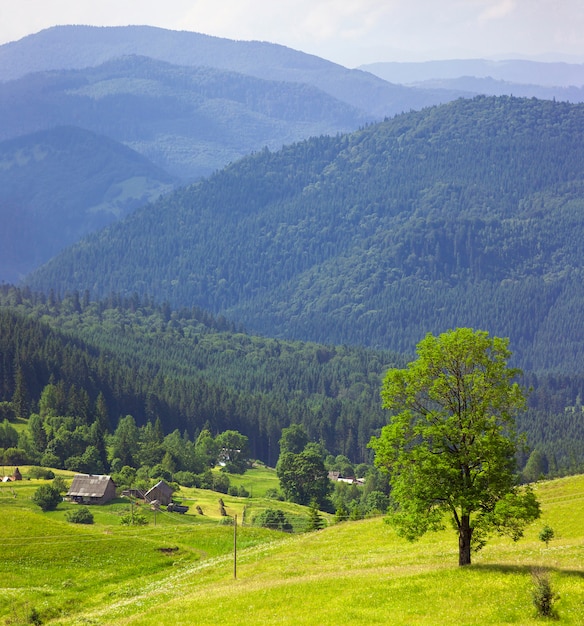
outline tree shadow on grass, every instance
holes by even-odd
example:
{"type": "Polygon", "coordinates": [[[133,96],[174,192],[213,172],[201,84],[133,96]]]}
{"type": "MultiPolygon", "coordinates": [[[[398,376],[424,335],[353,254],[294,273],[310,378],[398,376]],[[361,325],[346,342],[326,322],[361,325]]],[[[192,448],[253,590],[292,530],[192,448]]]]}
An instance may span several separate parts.
{"type": "Polygon", "coordinates": [[[584,579],[584,570],[578,570],[551,566],[531,565],[520,565],[498,564],[474,564],[469,567],[476,571],[489,571],[506,574],[525,574],[530,575],[534,569],[544,569],[551,573],[556,573],[568,576],[572,576],[584,579]]]}

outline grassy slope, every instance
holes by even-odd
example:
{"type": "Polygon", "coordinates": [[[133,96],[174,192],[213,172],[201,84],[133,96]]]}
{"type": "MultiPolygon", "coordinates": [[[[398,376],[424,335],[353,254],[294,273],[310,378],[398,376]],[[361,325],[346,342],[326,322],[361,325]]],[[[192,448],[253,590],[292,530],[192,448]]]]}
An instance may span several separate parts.
{"type": "MultiPolygon", "coordinates": [[[[584,623],[584,521],[581,514],[584,497],[584,475],[541,484],[537,488],[543,507],[543,516],[517,545],[505,539],[494,539],[475,557],[473,566],[462,569],[457,566],[456,538],[451,530],[429,535],[413,545],[397,538],[391,528],[376,519],[333,526],[316,534],[288,536],[246,527],[238,529],[238,577],[234,581],[231,548],[234,529],[216,524],[197,525],[195,516],[159,516],[158,527],[124,529],[115,523],[116,507],[99,509],[95,527],[79,528],[61,521],[64,509],[45,515],[36,512],[26,497],[34,492],[35,482],[19,484],[16,500],[4,485],[0,492],[0,525],[6,532],[0,564],[2,585],[0,614],[13,623],[25,622],[27,613],[34,606],[46,623],[73,624],[248,624],[250,619],[259,624],[537,624],[531,603],[531,568],[540,564],[550,569],[553,586],[561,597],[557,605],[560,625],[584,623]],[[537,537],[545,522],[553,527],[557,535],[547,548],[537,537]],[[171,546],[180,548],[168,556],[156,548],[171,546]]],[[[225,496],[226,507],[234,512],[243,501],[225,496]]],[[[199,500],[217,497],[199,491],[195,495],[199,500]]]]}
{"type": "Polygon", "coordinates": [[[175,599],[162,605],[155,605],[147,612],[136,613],[116,623],[147,625],[165,623],[165,615],[175,615],[175,624],[214,624],[220,615],[222,624],[246,624],[252,615],[257,624],[536,624],[531,603],[531,567],[538,565],[549,567],[552,573],[552,583],[561,596],[558,606],[561,624],[581,624],[584,620],[584,524],[579,513],[582,509],[584,477],[575,477],[539,486],[544,512],[543,518],[529,530],[524,540],[517,544],[504,539],[493,540],[469,568],[462,569],[457,566],[456,540],[451,530],[430,535],[417,544],[408,544],[397,538],[391,529],[376,519],[333,527],[319,533],[295,537],[285,542],[240,557],[238,581],[218,576],[219,570],[209,571],[202,579],[188,583],[175,599]],[[537,538],[543,523],[550,523],[559,537],[547,547],[537,538]]]}

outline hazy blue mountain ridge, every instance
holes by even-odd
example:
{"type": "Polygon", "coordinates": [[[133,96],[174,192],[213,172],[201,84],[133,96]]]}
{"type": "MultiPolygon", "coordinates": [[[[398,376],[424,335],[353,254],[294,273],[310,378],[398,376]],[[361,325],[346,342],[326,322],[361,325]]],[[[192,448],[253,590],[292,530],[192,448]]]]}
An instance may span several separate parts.
{"type": "Polygon", "coordinates": [[[444,90],[455,90],[468,95],[507,95],[565,101],[576,103],[584,101],[584,64],[548,63],[518,60],[500,61],[470,60],[434,61],[414,63],[381,62],[362,66],[362,68],[386,80],[424,89],[444,90]]]}
{"type": "Polygon", "coordinates": [[[507,81],[497,80],[490,78],[461,77],[452,79],[434,79],[420,82],[415,84],[422,88],[445,89],[457,89],[472,95],[492,95],[496,96],[509,95],[517,97],[532,97],[541,99],[565,101],[575,103],[584,102],[584,87],[551,87],[518,83],[511,83],[507,81]]]}
{"type": "Polygon", "coordinates": [[[0,94],[0,138],[5,139],[58,125],[73,124],[106,135],[131,147],[176,176],[192,181],[264,146],[276,149],[287,143],[310,136],[352,130],[373,118],[309,85],[269,81],[205,67],[185,68],[143,57],[132,56],[113,60],[94,68],[36,73],[4,84],[0,94]]]}
{"type": "Polygon", "coordinates": [[[386,116],[450,100],[458,96],[456,92],[424,90],[390,84],[376,76],[361,70],[349,69],[321,58],[273,43],[253,41],[236,41],[187,31],[173,31],[147,26],[107,27],[77,26],[57,26],[0,47],[0,80],[11,80],[33,72],[57,69],[77,69],[99,65],[114,58],[129,55],[140,55],[182,66],[202,66],[240,73],[268,80],[309,84],[379,120],[386,116]]]}
{"type": "Polygon", "coordinates": [[[110,139],[76,127],[57,127],[0,143],[0,280],[16,282],[27,273],[88,233],[101,228],[172,189],[178,181],[131,149],[110,139]]]}
{"type": "Polygon", "coordinates": [[[419,83],[423,81],[456,79],[462,77],[490,78],[511,83],[555,87],[584,86],[584,64],[559,62],[543,62],[524,60],[452,59],[421,62],[380,62],[362,65],[361,69],[372,73],[388,81],[403,84],[419,83]]]}

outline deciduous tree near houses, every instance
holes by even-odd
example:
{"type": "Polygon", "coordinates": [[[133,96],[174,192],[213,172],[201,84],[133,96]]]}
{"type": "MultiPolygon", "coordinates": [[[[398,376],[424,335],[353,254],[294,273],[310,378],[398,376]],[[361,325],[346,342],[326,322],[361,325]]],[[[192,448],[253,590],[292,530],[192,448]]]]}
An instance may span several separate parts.
{"type": "Polygon", "coordinates": [[[321,506],[325,504],[332,487],[318,444],[308,442],[308,436],[301,425],[294,424],[289,427],[283,429],[280,444],[280,454],[276,469],[281,488],[287,500],[308,506],[313,500],[321,506]]]}
{"type": "Polygon", "coordinates": [[[510,353],[507,339],[489,337],[487,332],[461,328],[437,336],[429,334],[417,346],[418,358],[403,369],[390,369],[386,375],[382,390],[383,406],[394,413],[388,425],[369,444],[376,451],[375,464],[390,473],[394,509],[389,518],[401,535],[413,541],[429,530],[443,528],[445,514],[450,516],[458,532],[459,546],[459,565],[471,564],[471,549],[481,549],[490,533],[509,534],[515,541],[521,537],[526,524],[540,516],[539,504],[530,488],[519,488],[516,481],[516,453],[518,441],[514,426],[514,416],[525,404],[524,395],[514,379],[520,372],[507,366],[510,353]]]}

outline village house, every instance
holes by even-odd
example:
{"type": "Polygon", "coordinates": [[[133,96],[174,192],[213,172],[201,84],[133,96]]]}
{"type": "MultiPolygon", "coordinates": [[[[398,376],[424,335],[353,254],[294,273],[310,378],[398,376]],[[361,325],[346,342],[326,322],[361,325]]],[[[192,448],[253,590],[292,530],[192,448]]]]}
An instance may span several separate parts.
{"type": "Polygon", "coordinates": [[[152,487],[144,496],[145,501],[150,503],[157,501],[162,505],[167,506],[171,502],[172,498],[173,490],[164,480],[160,480],[157,484],[152,487]]]}
{"type": "Polygon", "coordinates": [[[340,472],[336,471],[328,471],[328,477],[330,481],[337,482],[341,482],[349,484],[353,484],[362,486],[365,484],[365,480],[363,479],[352,477],[343,477],[340,472]]]}
{"type": "Polygon", "coordinates": [[[85,504],[105,504],[116,496],[116,487],[110,476],[106,475],[76,474],[70,488],[66,495],[67,498],[75,502],[85,504]]]}

